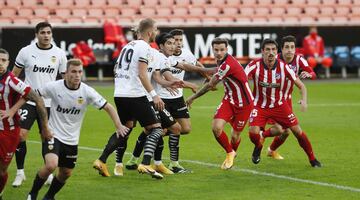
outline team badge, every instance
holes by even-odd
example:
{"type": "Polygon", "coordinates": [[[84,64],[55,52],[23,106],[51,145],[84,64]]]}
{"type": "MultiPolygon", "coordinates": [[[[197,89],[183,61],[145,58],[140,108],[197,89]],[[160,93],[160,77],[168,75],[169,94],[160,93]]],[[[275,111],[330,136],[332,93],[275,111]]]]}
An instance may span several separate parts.
{"type": "Polygon", "coordinates": [[[54,63],[56,62],[56,57],[54,56],[51,57],[51,62],[54,63]]]}
{"type": "Polygon", "coordinates": [[[77,103],[81,105],[82,103],[83,105],[84,101],[83,97],[78,97],[77,102],[77,103]]]}
{"type": "Polygon", "coordinates": [[[51,150],[53,150],[54,146],[55,145],[50,144],[49,146],[48,144],[48,149],[51,150]]]}
{"type": "Polygon", "coordinates": [[[276,80],[279,80],[281,77],[282,76],[278,73],[277,72],[275,76],[276,80]]]}

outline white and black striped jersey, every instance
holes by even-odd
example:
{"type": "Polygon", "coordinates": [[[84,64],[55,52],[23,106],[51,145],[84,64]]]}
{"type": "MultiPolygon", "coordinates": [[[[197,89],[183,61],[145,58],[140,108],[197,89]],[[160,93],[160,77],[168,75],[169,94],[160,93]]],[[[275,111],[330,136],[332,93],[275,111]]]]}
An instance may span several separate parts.
{"type": "MultiPolygon", "coordinates": [[[[67,59],[64,51],[58,47],[54,45],[47,49],[40,48],[37,43],[33,43],[23,48],[19,51],[15,61],[15,65],[20,68],[23,68],[25,72],[25,83],[31,86],[35,90],[41,87],[50,82],[55,81],[58,73],[64,73],[66,70],[67,59]]],[[[50,106],[50,99],[44,99],[45,104],[46,108],[50,106]]],[[[33,102],[27,102],[32,105],[36,104],[33,102]]]]}
{"type": "Polygon", "coordinates": [[[97,92],[93,88],[89,86],[84,83],[81,83],[78,89],[69,89],[66,85],[64,80],[59,80],[47,84],[43,87],[38,90],[40,94],[46,98],[50,98],[51,100],[50,116],[49,121],[49,126],[55,138],[66,144],[71,145],[77,145],[79,141],[80,131],[87,105],[91,104],[96,108],[101,109],[107,104],[106,100],[97,92]]]}

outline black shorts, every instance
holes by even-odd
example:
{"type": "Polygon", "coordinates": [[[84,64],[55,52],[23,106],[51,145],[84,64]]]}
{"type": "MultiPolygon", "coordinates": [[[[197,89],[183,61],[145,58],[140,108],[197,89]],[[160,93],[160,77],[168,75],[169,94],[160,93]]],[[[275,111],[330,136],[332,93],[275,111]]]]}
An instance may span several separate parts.
{"type": "MultiPolygon", "coordinates": [[[[39,118],[36,108],[37,107],[26,103],[20,108],[18,112],[20,116],[20,127],[23,129],[30,130],[35,120],[37,120],[38,124],[39,131],[41,134],[41,122],[39,118]]],[[[50,109],[51,108],[47,107],[48,119],[50,115],[50,109]]]]}
{"type": "Polygon", "coordinates": [[[162,99],[165,104],[165,107],[175,119],[184,118],[190,118],[189,112],[183,97],[178,97],[180,98],[172,99],[162,99]]]}
{"type": "Polygon", "coordinates": [[[142,96],[144,97],[137,97],[133,98],[129,97],[114,97],[114,99],[117,109],[118,114],[121,120],[122,124],[124,124],[128,121],[139,121],[140,125],[143,127],[157,123],[160,123],[160,119],[157,116],[154,107],[151,105],[146,96],[142,96]]]}
{"type": "Polygon", "coordinates": [[[77,160],[78,150],[78,145],[69,145],[65,144],[58,140],[55,137],[53,141],[46,141],[42,143],[42,154],[45,159],[45,155],[49,153],[53,153],[57,155],[59,160],[58,161],[58,167],[63,167],[73,169],[75,166],[77,160]]]}
{"type": "MultiPolygon", "coordinates": [[[[169,111],[166,110],[166,107],[164,110],[160,111],[155,110],[156,115],[157,113],[158,118],[160,118],[162,128],[168,128],[175,124],[176,122],[172,116],[169,111]]],[[[151,102],[151,105],[154,107],[155,106],[153,102],[151,102]]]]}

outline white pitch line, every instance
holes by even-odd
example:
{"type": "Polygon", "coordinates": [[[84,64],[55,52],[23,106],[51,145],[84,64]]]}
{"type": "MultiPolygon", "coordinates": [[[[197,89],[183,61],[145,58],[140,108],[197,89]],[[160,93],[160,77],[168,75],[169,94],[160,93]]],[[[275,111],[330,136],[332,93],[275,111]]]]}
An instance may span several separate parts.
{"type": "MultiPolygon", "coordinates": [[[[308,104],[309,107],[355,107],[360,106],[360,103],[335,103],[331,104],[308,104]]],[[[190,108],[195,109],[213,109],[217,108],[218,105],[214,106],[193,106],[190,108]]],[[[293,105],[298,105],[294,103],[293,105]]]]}
{"type": "MultiPolygon", "coordinates": [[[[345,190],[353,192],[360,192],[360,188],[357,188],[335,184],[323,182],[314,181],[310,180],[291,177],[272,173],[262,172],[254,170],[243,168],[233,168],[232,171],[237,171],[252,174],[271,177],[282,179],[290,181],[305,183],[315,185],[334,188],[337,189],[341,190],[345,190]]],[[[218,168],[220,164],[216,164],[199,161],[193,160],[182,160],[180,161],[199,165],[213,167],[218,168]]],[[[86,150],[93,151],[102,152],[102,149],[90,147],[80,146],[78,148],[82,150],[86,150]]],[[[41,143],[37,141],[33,141],[30,140],[27,142],[39,144],[41,143]]],[[[126,152],[126,154],[132,154],[127,152],[126,152]]]]}

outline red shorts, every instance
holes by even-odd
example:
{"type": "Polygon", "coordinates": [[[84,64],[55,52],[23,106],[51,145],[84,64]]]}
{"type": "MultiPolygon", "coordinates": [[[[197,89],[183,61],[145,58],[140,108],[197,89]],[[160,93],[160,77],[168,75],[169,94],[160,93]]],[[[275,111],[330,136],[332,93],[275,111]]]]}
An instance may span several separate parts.
{"type": "Polygon", "coordinates": [[[221,104],[218,107],[214,116],[214,119],[222,119],[231,124],[231,125],[234,130],[239,132],[242,131],[245,126],[250,115],[252,108],[253,110],[253,105],[251,104],[247,106],[239,108],[234,107],[228,100],[222,100],[221,104]]]}
{"type": "MultiPolygon", "coordinates": [[[[287,99],[286,101],[290,108],[293,113],[292,100],[292,99],[287,99]]],[[[276,122],[276,121],[270,118],[271,119],[268,119],[266,124],[273,125],[278,122],[276,122]]]]}
{"type": "Polygon", "coordinates": [[[265,128],[265,126],[268,120],[271,119],[275,121],[279,124],[285,129],[293,126],[298,125],[298,121],[296,117],[291,110],[289,104],[285,103],[280,106],[273,108],[265,108],[255,107],[251,113],[249,121],[250,122],[250,126],[258,126],[262,128],[265,128]]]}
{"type": "Polygon", "coordinates": [[[0,131],[0,162],[1,162],[6,165],[7,165],[11,162],[14,152],[15,152],[19,142],[20,138],[20,128],[15,128],[14,130],[8,131],[0,131]]]}

